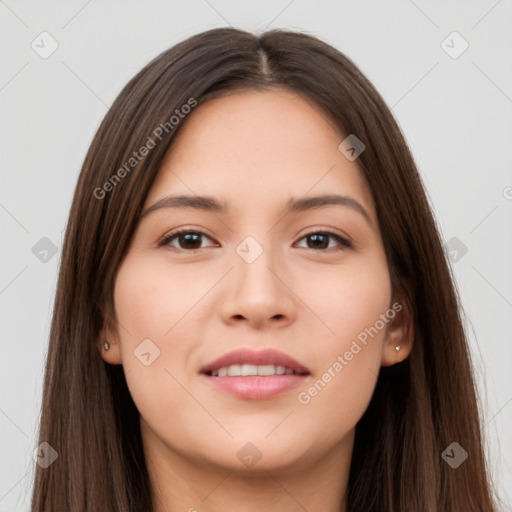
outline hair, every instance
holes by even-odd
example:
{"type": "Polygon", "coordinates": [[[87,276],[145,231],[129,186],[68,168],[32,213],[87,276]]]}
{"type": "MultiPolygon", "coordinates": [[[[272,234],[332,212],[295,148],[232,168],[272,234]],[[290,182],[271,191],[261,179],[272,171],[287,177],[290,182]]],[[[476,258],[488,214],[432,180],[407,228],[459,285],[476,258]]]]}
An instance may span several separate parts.
{"type": "Polygon", "coordinates": [[[143,451],[138,411],[130,395],[121,365],[108,365],[99,354],[100,334],[107,317],[115,318],[113,291],[117,269],[126,254],[146,197],[175,135],[187,121],[186,116],[170,129],[169,118],[184,105],[202,102],[238,91],[270,91],[278,89],[292,91],[323,110],[342,134],[355,134],[366,146],[356,161],[371,190],[379,220],[393,291],[402,293],[412,315],[414,343],[409,357],[399,364],[382,368],[369,406],[357,424],[346,499],[350,512],[445,512],[496,511],[496,506],[486,464],[475,382],[456,286],[421,179],[402,132],[381,96],[353,62],[337,49],[309,34],[284,30],[271,30],[258,35],[234,28],[218,28],[193,35],[156,57],[127,83],[102,121],[88,151],[75,190],[63,246],[47,356],[38,442],[48,442],[58,453],[58,459],[45,470],[37,465],[30,512],[66,511],[73,512],[148,512],[154,510],[153,496],[143,451]],[[468,452],[468,460],[454,470],[440,455],[455,440],[468,452]],[[126,163],[150,140],[156,144],[128,170],[126,163]]]}

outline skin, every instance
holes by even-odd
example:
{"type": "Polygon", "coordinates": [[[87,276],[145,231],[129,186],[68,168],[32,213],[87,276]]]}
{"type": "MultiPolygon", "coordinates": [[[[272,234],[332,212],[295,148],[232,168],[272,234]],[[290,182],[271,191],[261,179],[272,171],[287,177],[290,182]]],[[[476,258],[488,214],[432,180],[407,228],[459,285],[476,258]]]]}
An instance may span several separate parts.
{"type": "Polygon", "coordinates": [[[355,429],[372,396],[380,366],[394,364],[408,357],[412,343],[411,315],[404,302],[392,292],[389,271],[371,193],[356,161],[348,160],[337,147],[345,137],[320,109],[293,92],[281,91],[240,92],[206,102],[189,115],[177,135],[145,202],[144,210],[169,194],[207,195],[230,203],[228,212],[209,212],[188,208],[161,208],[145,216],[139,223],[129,249],[119,269],[114,292],[116,320],[107,321],[102,334],[112,348],[100,352],[106,363],[123,365],[129,389],[141,415],[141,433],[158,512],[180,510],[217,511],[306,510],[343,511],[355,429]],[[304,385],[268,400],[247,400],[219,391],[199,376],[200,367],[237,348],[275,348],[291,356],[311,370],[304,385]],[[345,353],[363,330],[371,326],[397,301],[404,307],[357,354],[306,404],[298,402],[298,394],[308,390],[345,353]],[[352,197],[364,207],[370,220],[349,206],[333,205],[284,215],[288,199],[334,193],[352,197]],[[161,354],[147,367],[133,353],[143,339],[151,339],[161,354]],[[250,264],[235,251],[248,235],[254,238],[264,251],[250,264]],[[180,226],[206,234],[189,242],[178,237],[163,247],[158,242],[180,226]],[[256,447],[262,458],[252,465],[246,465],[236,454],[248,441],[256,447]],[[333,236],[315,244],[308,234],[329,231],[348,239],[353,245],[347,249],[333,236]]]}

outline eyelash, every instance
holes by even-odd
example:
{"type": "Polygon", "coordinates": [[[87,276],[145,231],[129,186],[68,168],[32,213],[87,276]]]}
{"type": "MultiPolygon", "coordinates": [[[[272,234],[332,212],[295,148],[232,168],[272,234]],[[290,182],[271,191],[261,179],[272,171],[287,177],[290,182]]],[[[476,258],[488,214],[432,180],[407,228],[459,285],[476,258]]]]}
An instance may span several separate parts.
{"type": "MultiPolygon", "coordinates": [[[[159,243],[159,247],[165,246],[169,246],[170,242],[181,234],[194,234],[204,236],[212,241],[211,237],[200,231],[192,230],[188,228],[184,228],[177,230],[167,236],[159,243]]],[[[320,231],[313,231],[304,235],[299,239],[301,240],[309,236],[321,234],[322,235],[326,235],[335,239],[345,248],[352,248],[352,244],[346,239],[335,233],[328,231],[318,230],[320,231]]],[[[205,248],[187,249],[183,249],[178,247],[178,249],[188,252],[192,252],[200,250],[205,248]]],[[[317,250],[313,248],[306,248],[318,252],[326,252],[329,248],[317,250]]]]}

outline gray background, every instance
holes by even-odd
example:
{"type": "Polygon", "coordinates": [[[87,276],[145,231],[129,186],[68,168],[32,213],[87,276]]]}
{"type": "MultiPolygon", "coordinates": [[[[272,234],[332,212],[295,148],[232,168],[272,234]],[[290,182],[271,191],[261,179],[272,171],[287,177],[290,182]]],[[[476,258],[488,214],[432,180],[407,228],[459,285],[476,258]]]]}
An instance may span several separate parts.
{"type": "Polygon", "coordinates": [[[465,312],[482,404],[492,474],[504,502],[502,510],[510,510],[512,482],[512,335],[512,229],[512,57],[512,0],[463,2],[419,1],[314,2],[299,0],[244,2],[212,0],[145,2],[85,1],[39,2],[0,0],[1,73],[0,77],[1,153],[0,225],[2,229],[0,289],[1,332],[0,385],[0,511],[28,511],[44,365],[64,227],[81,164],[94,133],[112,101],[129,78],[153,57],[187,36],[210,28],[229,25],[254,30],[278,27],[305,30],[326,40],[352,58],[383,95],[406,135],[425,182],[443,238],[447,244],[465,312]],[[30,47],[33,40],[42,47],[40,33],[47,30],[60,46],[45,60],[30,47]],[[464,46],[451,32],[456,31],[470,44],[465,53],[453,58],[464,46]]]}

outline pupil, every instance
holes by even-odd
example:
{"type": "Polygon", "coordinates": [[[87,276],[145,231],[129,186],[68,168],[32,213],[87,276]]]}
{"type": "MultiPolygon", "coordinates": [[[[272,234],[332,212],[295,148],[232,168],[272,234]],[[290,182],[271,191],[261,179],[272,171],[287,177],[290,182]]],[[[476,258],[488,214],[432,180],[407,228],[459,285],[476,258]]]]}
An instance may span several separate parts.
{"type": "MultiPolygon", "coordinates": [[[[325,235],[321,234],[312,234],[314,235],[310,235],[310,239],[318,241],[321,238],[323,238],[323,242],[324,242],[328,239],[327,238],[325,235]]],[[[325,248],[327,247],[325,243],[322,243],[320,244],[321,248],[325,248]]],[[[320,246],[317,244],[313,246],[315,247],[313,248],[317,248],[320,246]]]]}
{"type": "MultiPolygon", "coordinates": [[[[189,233],[181,235],[180,236],[180,242],[184,240],[185,240],[185,245],[190,248],[190,244],[194,245],[193,241],[191,241],[191,237],[195,237],[196,239],[195,241],[197,246],[197,241],[199,241],[199,246],[201,245],[200,236],[196,233],[189,233]]],[[[193,248],[198,248],[194,246],[193,248]]]]}

